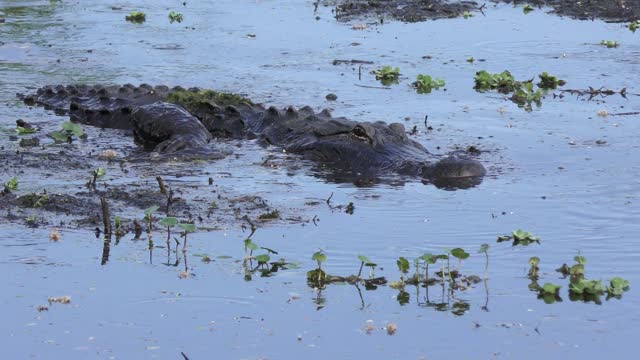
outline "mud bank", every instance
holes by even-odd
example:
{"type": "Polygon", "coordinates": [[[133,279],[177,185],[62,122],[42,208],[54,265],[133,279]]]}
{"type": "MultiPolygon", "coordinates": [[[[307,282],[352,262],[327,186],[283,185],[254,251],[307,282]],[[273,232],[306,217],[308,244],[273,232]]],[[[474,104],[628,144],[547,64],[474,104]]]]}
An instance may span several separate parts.
{"type": "MultiPolygon", "coordinates": [[[[460,17],[466,12],[476,12],[491,11],[484,2],[466,1],[451,2],[436,0],[381,0],[377,1],[359,0],[344,0],[333,2],[326,2],[326,5],[335,5],[335,15],[338,20],[346,21],[355,18],[365,16],[373,16],[381,18],[388,17],[406,22],[417,22],[438,19],[460,17]]],[[[539,7],[551,7],[554,14],[585,20],[600,19],[611,22],[625,22],[634,21],[640,18],[640,1],[636,0],[620,1],[586,1],[550,0],[515,1],[511,0],[492,0],[498,3],[509,3],[515,6],[522,6],[526,4],[539,7]]]]}

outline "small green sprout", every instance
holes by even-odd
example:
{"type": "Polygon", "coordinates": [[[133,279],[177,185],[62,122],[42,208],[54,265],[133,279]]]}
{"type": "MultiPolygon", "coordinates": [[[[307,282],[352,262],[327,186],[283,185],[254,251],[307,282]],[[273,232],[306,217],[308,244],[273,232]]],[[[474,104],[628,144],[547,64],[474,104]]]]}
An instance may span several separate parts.
{"type": "Polygon", "coordinates": [[[426,253],[419,257],[420,260],[424,261],[425,265],[425,280],[428,285],[428,268],[430,264],[435,264],[437,261],[438,257],[437,257],[430,253],[426,253]]]}
{"type": "Polygon", "coordinates": [[[407,259],[403,257],[399,257],[396,263],[401,275],[401,283],[404,284],[404,274],[408,273],[410,267],[410,263],[407,259]]]}
{"type": "Polygon", "coordinates": [[[182,234],[184,238],[183,248],[182,250],[183,254],[186,254],[187,240],[187,234],[191,232],[195,232],[196,228],[195,224],[189,223],[181,223],[177,225],[183,230],[182,234]]]}
{"type": "Polygon", "coordinates": [[[485,267],[484,278],[485,280],[488,279],[488,275],[489,257],[488,253],[489,245],[489,244],[483,243],[478,251],[478,253],[484,253],[486,258],[485,267]]]}
{"type": "Polygon", "coordinates": [[[317,271],[317,280],[319,284],[323,281],[321,280],[326,277],[321,267],[321,264],[327,260],[327,258],[326,254],[324,254],[322,250],[319,250],[312,255],[312,260],[316,262],[318,266],[317,271]]]}
{"type": "Polygon", "coordinates": [[[178,220],[174,217],[164,217],[159,223],[160,225],[168,227],[167,228],[167,238],[166,242],[168,251],[170,251],[171,227],[175,226],[178,224],[178,220]]]}
{"type": "Polygon", "coordinates": [[[253,251],[259,249],[259,246],[252,241],[251,238],[248,238],[244,240],[244,246],[245,260],[251,258],[253,251]]]}
{"type": "Polygon", "coordinates": [[[467,19],[471,17],[474,17],[474,14],[469,12],[470,11],[464,11],[462,15],[464,19],[467,19]]]}
{"type": "Polygon", "coordinates": [[[363,255],[358,255],[358,258],[361,262],[357,277],[360,278],[362,270],[365,265],[369,266],[369,264],[373,264],[370,259],[363,255]]]}
{"type": "Polygon", "coordinates": [[[183,20],[183,15],[174,11],[171,11],[168,15],[171,24],[172,23],[176,22],[181,23],[183,20]]]}
{"type": "Polygon", "coordinates": [[[114,219],[115,230],[115,234],[117,238],[123,235],[122,222],[122,220],[118,217],[116,216],[114,219]]]}
{"type": "Polygon", "coordinates": [[[441,87],[445,86],[445,82],[441,79],[436,77],[434,80],[430,75],[417,74],[417,81],[412,84],[417,90],[419,94],[426,94],[430,93],[434,89],[438,89],[441,87]]]}
{"type": "Polygon", "coordinates": [[[138,11],[131,11],[129,15],[125,16],[125,20],[129,22],[136,23],[141,24],[139,23],[144,23],[146,20],[146,14],[142,12],[138,11]]]}
{"type": "Polygon", "coordinates": [[[600,45],[605,46],[608,48],[615,48],[619,46],[620,45],[617,41],[609,40],[601,40],[600,45]]]}
{"type": "Polygon", "coordinates": [[[398,82],[399,72],[400,71],[398,67],[393,68],[390,66],[385,66],[381,68],[371,72],[375,75],[376,80],[380,80],[383,85],[390,85],[398,82]]]}
{"type": "Polygon", "coordinates": [[[312,255],[312,260],[317,262],[318,268],[319,269],[321,269],[321,264],[327,260],[327,258],[326,254],[324,254],[322,250],[319,250],[312,255]]]}
{"type": "Polygon", "coordinates": [[[159,206],[152,206],[144,210],[144,218],[148,223],[148,233],[150,234],[152,231],[153,213],[159,209],[159,206]]]}
{"type": "Polygon", "coordinates": [[[475,61],[474,57],[470,57],[466,59],[466,62],[472,63],[476,62],[475,61]]]}
{"type": "Polygon", "coordinates": [[[533,279],[537,279],[538,278],[538,274],[539,268],[538,266],[540,262],[540,258],[535,256],[529,259],[528,264],[529,262],[530,268],[528,274],[529,278],[533,279]]]}
{"type": "Polygon", "coordinates": [[[639,27],[640,29],[640,20],[636,20],[628,24],[628,26],[627,26],[629,30],[635,33],[635,32],[639,27]]]}
{"type": "Polygon", "coordinates": [[[528,4],[525,4],[523,7],[523,12],[525,15],[534,10],[534,7],[528,4]]]}

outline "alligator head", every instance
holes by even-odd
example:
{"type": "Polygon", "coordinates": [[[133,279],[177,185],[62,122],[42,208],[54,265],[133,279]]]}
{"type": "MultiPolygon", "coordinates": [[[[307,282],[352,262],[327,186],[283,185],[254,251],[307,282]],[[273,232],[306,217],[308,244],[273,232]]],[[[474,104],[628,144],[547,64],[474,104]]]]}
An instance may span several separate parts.
{"type": "Polygon", "coordinates": [[[273,107],[268,109],[258,123],[257,131],[269,142],[279,144],[288,152],[301,154],[305,158],[324,164],[335,174],[339,172],[345,179],[356,178],[376,178],[385,173],[396,173],[404,175],[418,176],[439,187],[446,188],[466,188],[479,184],[486,173],[485,168],[476,160],[454,155],[440,156],[429,153],[425,147],[408,137],[403,124],[397,123],[388,124],[384,122],[358,122],[339,117],[334,119],[327,110],[316,114],[308,106],[297,111],[291,108],[284,111],[279,111],[273,107]]]}

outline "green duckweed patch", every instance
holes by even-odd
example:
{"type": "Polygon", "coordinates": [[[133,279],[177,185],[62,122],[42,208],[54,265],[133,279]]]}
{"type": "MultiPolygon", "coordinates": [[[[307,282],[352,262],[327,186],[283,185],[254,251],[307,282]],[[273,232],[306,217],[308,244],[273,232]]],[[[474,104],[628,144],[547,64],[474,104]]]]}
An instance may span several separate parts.
{"type": "Polygon", "coordinates": [[[180,90],[178,91],[174,91],[169,94],[167,98],[167,102],[173,103],[187,108],[192,107],[196,107],[205,104],[210,104],[220,106],[242,105],[246,105],[250,106],[254,105],[252,101],[240,95],[229,93],[219,92],[211,90],[200,90],[196,91],[180,90]]]}

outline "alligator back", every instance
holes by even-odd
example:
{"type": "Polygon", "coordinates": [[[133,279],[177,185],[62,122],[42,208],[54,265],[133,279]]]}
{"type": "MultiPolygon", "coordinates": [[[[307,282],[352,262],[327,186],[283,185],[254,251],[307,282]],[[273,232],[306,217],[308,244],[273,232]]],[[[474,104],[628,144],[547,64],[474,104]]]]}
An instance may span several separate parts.
{"type": "Polygon", "coordinates": [[[158,86],[154,87],[144,84],[137,87],[130,84],[121,86],[106,86],[68,85],[46,86],[38,89],[36,93],[31,95],[17,95],[28,105],[38,105],[54,111],[57,115],[69,115],[72,121],[103,128],[133,129],[131,112],[141,106],[164,100],[171,90],[165,86],[158,86]]]}

